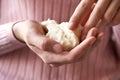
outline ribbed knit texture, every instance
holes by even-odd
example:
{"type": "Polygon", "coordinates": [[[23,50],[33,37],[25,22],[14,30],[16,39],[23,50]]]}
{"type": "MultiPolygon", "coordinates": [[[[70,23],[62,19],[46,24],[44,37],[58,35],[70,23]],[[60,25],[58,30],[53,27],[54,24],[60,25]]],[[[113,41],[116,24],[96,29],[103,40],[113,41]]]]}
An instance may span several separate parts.
{"type": "MultiPolygon", "coordinates": [[[[42,62],[42,60],[34,53],[27,47],[25,47],[18,49],[16,46],[19,46],[19,43],[15,44],[12,44],[9,40],[14,38],[10,38],[11,36],[7,32],[1,31],[0,34],[0,49],[2,46],[5,48],[0,50],[0,53],[8,49],[5,45],[12,45],[14,48],[13,52],[11,46],[11,50],[12,52],[6,53],[6,55],[0,56],[0,80],[116,80],[120,79],[119,76],[119,57],[116,56],[120,53],[115,53],[115,46],[113,46],[111,41],[110,40],[111,34],[112,34],[111,30],[107,27],[105,27],[105,35],[104,39],[100,44],[99,46],[96,46],[95,50],[90,54],[82,58],[81,61],[71,64],[64,65],[60,67],[54,68],[52,68],[48,65],[42,62]],[[5,36],[7,36],[11,39],[9,39],[5,36]],[[16,47],[16,51],[15,48],[16,47]]],[[[78,3],[81,1],[79,0],[0,0],[0,24],[3,25],[3,23],[13,22],[16,21],[28,19],[33,19],[39,21],[47,20],[48,18],[53,19],[59,22],[66,21],[68,21],[78,3]]],[[[115,29],[116,35],[120,34],[120,30],[119,29],[117,33],[115,29]]],[[[120,40],[120,37],[118,37],[118,40],[120,40]]],[[[115,44],[120,43],[120,42],[115,42],[117,43],[115,44]]],[[[115,35],[115,39],[117,39],[116,37],[115,35]]]]}
{"type": "Polygon", "coordinates": [[[14,50],[18,48],[20,48],[24,46],[25,46],[25,44],[20,42],[21,41],[17,41],[13,34],[12,27],[15,23],[16,22],[10,22],[12,23],[8,23],[6,24],[0,25],[0,52],[1,50],[0,55],[1,55],[14,50]],[[16,45],[17,45],[17,46],[16,47],[16,45]],[[7,49],[7,50],[6,51],[6,49],[7,49]]]}

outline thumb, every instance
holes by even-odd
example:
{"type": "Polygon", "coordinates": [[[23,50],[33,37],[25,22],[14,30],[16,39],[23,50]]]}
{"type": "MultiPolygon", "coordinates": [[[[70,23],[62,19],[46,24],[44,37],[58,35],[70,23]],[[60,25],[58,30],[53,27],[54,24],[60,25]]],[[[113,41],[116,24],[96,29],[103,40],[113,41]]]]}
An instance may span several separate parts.
{"type": "Polygon", "coordinates": [[[61,44],[53,40],[48,38],[45,36],[33,36],[36,37],[31,39],[30,44],[32,44],[32,46],[34,46],[42,50],[53,52],[57,53],[62,52],[63,48],[62,50],[62,45],[59,45],[61,44]]]}

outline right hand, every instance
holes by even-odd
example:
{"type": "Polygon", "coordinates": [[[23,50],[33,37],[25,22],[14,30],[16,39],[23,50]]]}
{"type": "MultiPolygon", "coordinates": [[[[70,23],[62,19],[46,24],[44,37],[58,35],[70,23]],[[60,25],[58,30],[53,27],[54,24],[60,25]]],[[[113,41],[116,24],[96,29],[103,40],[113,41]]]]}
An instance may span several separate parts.
{"type": "Polygon", "coordinates": [[[84,40],[77,46],[70,51],[63,51],[62,46],[57,42],[46,37],[45,34],[44,30],[41,24],[35,21],[31,21],[31,20],[29,21],[24,21],[16,23],[13,27],[13,32],[16,38],[21,41],[26,43],[29,48],[39,56],[40,56],[40,57],[44,62],[53,66],[63,65],[64,64],[76,62],[80,60],[82,56],[86,54],[91,52],[94,47],[93,46],[94,43],[99,41],[98,35],[99,37],[101,33],[98,34],[96,29],[94,28],[89,31],[87,36],[85,40],[84,40]]]}
{"type": "Polygon", "coordinates": [[[71,29],[76,29],[76,26],[77,28],[79,24],[83,24],[81,25],[85,27],[84,28],[82,32],[82,35],[81,40],[84,40],[88,32],[91,28],[96,27],[103,28],[108,26],[110,27],[120,24],[120,0],[81,0],[81,1],[78,5],[70,19],[69,24],[70,22],[69,27],[71,29]]]}

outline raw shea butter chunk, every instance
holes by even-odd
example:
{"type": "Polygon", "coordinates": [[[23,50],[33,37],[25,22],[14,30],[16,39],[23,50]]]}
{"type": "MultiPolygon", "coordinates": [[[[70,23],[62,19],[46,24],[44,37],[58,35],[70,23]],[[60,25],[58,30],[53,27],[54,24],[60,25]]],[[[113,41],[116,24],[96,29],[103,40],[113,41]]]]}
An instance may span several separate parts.
{"type": "Polygon", "coordinates": [[[75,46],[79,44],[79,38],[78,37],[80,36],[81,32],[81,26],[80,26],[75,30],[73,31],[68,28],[69,23],[67,22],[63,22],[60,24],[59,25],[56,21],[52,20],[46,20],[48,21],[43,21],[41,24],[44,26],[47,31],[46,36],[49,38],[54,40],[58,42],[62,45],[64,50],[70,50],[75,47],[75,46]]]}

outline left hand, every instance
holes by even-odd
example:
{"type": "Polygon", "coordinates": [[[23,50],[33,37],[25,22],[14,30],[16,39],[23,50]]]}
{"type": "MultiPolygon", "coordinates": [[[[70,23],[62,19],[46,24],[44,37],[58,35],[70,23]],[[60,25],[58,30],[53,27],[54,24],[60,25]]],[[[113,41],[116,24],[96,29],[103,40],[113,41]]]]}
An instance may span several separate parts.
{"type": "Polygon", "coordinates": [[[93,28],[89,30],[87,35],[85,39],[77,46],[70,51],[66,52],[66,51],[62,53],[59,53],[63,55],[58,55],[58,59],[56,55],[57,61],[56,63],[56,59],[55,61],[53,57],[53,62],[51,63],[50,61],[50,66],[59,66],[65,64],[77,62],[82,60],[84,57],[89,55],[89,53],[90,55],[93,50],[94,52],[94,48],[95,50],[97,46],[98,47],[103,38],[104,34],[103,32],[97,32],[99,31],[95,28],[93,28]],[[93,41],[92,38],[92,37],[94,37],[93,41]],[[92,42],[91,44],[89,43],[92,42]],[[91,41],[90,39],[91,37],[91,41]],[[96,41],[95,39],[96,37],[96,41]]]}
{"type": "Polygon", "coordinates": [[[96,47],[93,47],[94,43],[99,43],[99,39],[102,39],[98,37],[102,35],[100,34],[103,32],[98,32],[96,28],[94,28],[90,29],[85,39],[86,40],[84,40],[78,45],[76,47],[69,51],[63,51],[62,46],[57,42],[48,38],[45,36],[45,32],[43,26],[39,23],[37,21],[31,20],[26,20],[24,21],[18,22],[14,25],[12,29],[13,29],[14,36],[19,40],[25,43],[26,43],[27,46],[36,54],[44,61],[42,62],[49,64],[53,66],[57,66],[65,64],[72,63],[79,61],[80,61],[82,56],[85,55],[89,53],[89,54],[93,51],[90,49],[94,49],[96,47]]]}
{"type": "Polygon", "coordinates": [[[84,26],[83,36],[81,37],[85,37],[85,36],[89,30],[90,29],[93,27],[99,27],[97,26],[101,27],[106,25],[109,26],[113,26],[119,24],[120,24],[120,0],[96,0],[98,1],[94,0],[82,0],[77,7],[75,11],[71,17],[69,22],[70,22],[69,28],[71,29],[75,29],[79,24],[83,24],[82,21],[86,21],[87,22],[83,22],[86,24],[82,26],[84,26]],[[91,9],[93,5],[95,5],[93,10],[91,12],[91,9]],[[87,19],[86,17],[87,14],[87,19]],[[89,16],[88,14],[89,12],[89,16]],[[85,19],[87,20],[84,20],[85,19]]]}

